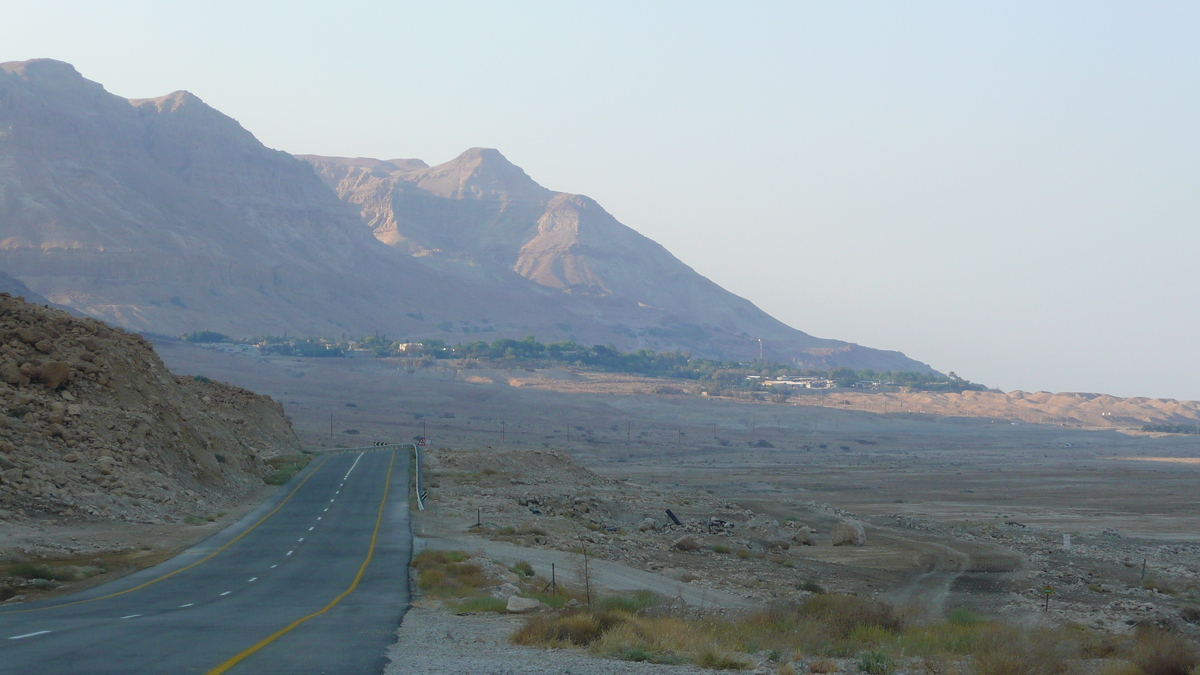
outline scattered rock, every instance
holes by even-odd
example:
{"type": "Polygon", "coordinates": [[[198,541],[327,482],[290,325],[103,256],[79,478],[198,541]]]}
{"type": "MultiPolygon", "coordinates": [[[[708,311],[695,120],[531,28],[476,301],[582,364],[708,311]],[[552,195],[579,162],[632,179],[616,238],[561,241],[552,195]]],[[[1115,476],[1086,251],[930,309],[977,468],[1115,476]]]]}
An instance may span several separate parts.
{"type": "Polygon", "coordinates": [[[864,546],[866,543],[866,535],[863,526],[858,522],[843,520],[833,527],[831,534],[831,542],[833,546],[841,546],[845,545],[858,546],[864,546]]]}
{"type": "Polygon", "coordinates": [[[642,532],[652,531],[657,529],[657,525],[656,521],[650,518],[645,518],[639,526],[639,531],[642,532]]]}
{"type": "Polygon", "coordinates": [[[674,541],[672,545],[673,548],[680,551],[691,552],[700,550],[701,544],[693,535],[683,535],[674,541]]]}
{"type": "Polygon", "coordinates": [[[804,525],[797,530],[793,536],[793,541],[798,544],[805,546],[812,546],[816,545],[816,540],[814,531],[806,525],[804,525]]]}
{"type": "Polygon", "coordinates": [[[526,613],[540,610],[546,607],[541,601],[531,598],[526,598],[515,595],[508,597],[506,609],[509,613],[526,613]]]}
{"type": "Polygon", "coordinates": [[[56,390],[66,383],[70,376],[70,370],[66,364],[58,361],[51,361],[43,366],[39,375],[39,380],[48,388],[52,390],[56,390]]]}

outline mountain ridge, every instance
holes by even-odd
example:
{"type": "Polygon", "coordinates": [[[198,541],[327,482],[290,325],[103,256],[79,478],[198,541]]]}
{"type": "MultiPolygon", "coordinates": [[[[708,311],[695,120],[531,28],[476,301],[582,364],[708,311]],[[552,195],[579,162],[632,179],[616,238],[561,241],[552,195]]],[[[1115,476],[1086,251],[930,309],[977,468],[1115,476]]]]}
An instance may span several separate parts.
{"type": "Polygon", "coordinates": [[[744,359],[765,356],[809,365],[923,371],[930,367],[899,354],[811,336],[787,326],[695,272],[655,242],[626,227],[587,197],[548,190],[493,148],[471,148],[450,162],[430,166],[419,160],[296,156],[266,147],[238,122],[183,89],[160,97],[129,100],[110,93],[62,61],[36,60],[0,64],[0,265],[1,269],[54,303],[133,329],[171,335],[205,329],[243,336],[268,334],[317,335],[388,333],[396,337],[458,339],[485,330],[497,338],[534,334],[544,340],[571,339],[628,349],[681,350],[699,355],[744,359]]]}

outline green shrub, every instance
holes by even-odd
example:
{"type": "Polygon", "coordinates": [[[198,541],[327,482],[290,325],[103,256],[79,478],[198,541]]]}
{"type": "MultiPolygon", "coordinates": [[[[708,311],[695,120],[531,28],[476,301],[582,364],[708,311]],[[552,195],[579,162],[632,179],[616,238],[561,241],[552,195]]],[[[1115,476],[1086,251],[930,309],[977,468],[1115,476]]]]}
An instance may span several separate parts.
{"type": "Polygon", "coordinates": [[[861,671],[870,675],[890,675],[895,669],[895,665],[891,658],[885,653],[877,650],[861,653],[857,660],[858,667],[861,671]]]}
{"type": "Polygon", "coordinates": [[[661,596],[651,591],[645,590],[639,590],[629,595],[614,595],[602,597],[596,601],[596,608],[602,611],[618,611],[633,614],[648,608],[661,604],[662,600],[661,596]]]}
{"type": "Polygon", "coordinates": [[[496,598],[489,596],[477,596],[475,597],[469,597],[457,602],[452,605],[453,610],[458,613],[485,613],[489,612],[502,613],[507,611],[507,600],[496,598]]]}
{"type": "Polygon", "coordinates": [[[519,576],[530,577],[535,576],[535,572],[531,564],[527,561],[522,560],[508,568],[511,571],[519,576]]]}

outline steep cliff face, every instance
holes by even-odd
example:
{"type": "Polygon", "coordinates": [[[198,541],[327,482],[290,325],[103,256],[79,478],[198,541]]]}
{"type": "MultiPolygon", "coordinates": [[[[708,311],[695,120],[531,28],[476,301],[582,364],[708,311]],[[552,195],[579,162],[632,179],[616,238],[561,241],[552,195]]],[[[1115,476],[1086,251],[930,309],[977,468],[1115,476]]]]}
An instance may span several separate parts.
{"type": "Polygon", "coordinates": [[[300,445],[279,403],[233,386],[171,375],[150,345],[139,336],[92,319],[78,318],[0,294],[0,519],[31,513],[86,516],[142,522],[167,522],[193,515],[205,515],[263,485],[262,477],[270,471],[265,459],[300,451],[300,445]]]}

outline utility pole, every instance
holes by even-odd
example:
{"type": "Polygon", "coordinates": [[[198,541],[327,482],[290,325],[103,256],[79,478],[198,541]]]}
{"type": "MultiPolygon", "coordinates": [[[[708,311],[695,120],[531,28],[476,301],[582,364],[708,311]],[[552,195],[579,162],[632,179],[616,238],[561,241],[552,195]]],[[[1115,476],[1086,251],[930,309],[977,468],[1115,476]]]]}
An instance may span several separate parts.
{"type": "Polygon", "coordinates": [[[758,338],[758,340],[760,348],[760,361],[764,361],[763,354],[763,343],[761,338],[758,338]]]}
{"type": "Polygon", "coordinates": [[[506,420],[502,420],[502,443],[504,443],[506,438],[506,420]]]}

